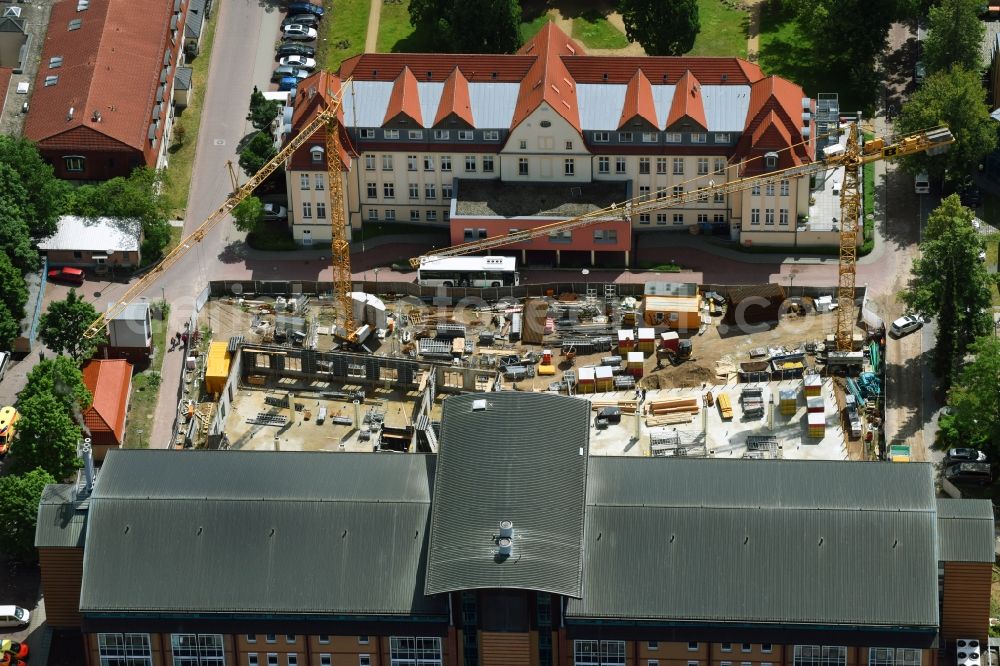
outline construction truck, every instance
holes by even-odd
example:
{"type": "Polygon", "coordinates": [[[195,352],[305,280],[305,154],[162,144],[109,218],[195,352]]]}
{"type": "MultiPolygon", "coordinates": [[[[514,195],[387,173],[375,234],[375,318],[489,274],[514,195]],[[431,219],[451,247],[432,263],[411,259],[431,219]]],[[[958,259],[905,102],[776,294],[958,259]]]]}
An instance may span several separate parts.
{"type": "Polygon", "coordinates": [[[678,340],[676,349],[666,346],[661,346],[657,348],[656,353],[657,364],[656,369],[662,369],[664,359],[672,366],[677,366],[690,359],[693,347],[691,340],[678,340]]]}

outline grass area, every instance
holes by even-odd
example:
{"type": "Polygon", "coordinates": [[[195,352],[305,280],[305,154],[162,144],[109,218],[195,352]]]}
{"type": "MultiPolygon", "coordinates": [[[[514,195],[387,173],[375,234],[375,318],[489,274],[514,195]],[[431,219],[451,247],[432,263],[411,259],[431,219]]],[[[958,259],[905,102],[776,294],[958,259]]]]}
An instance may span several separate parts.
{"type": "Polygon", "coordinates": [[[358,242],[385,235],[392,235],[396,234],[405,235],[415,234],[420,235],[432,235],[449,234],[448,229],[444,227],[435,227],[417,224],[382,222],[364,222],[362,229],[352,229],[352,242],[358,242]]]}
{"type": "Polygon", "coordinates": [[[520,26],[520,31],[522,42],[526,42],[536,35],[547,22],[555,20],[554,18],[546,13],[530,17],[524,17],[520,26]]]}
{"type": "Polygon", "coordinates": [[[587,47],[601,49],[618,49],[626,47],[629,43],[625,35],[609,22],[601,12],[594,10],[586,11],[582,16],[573,19],[572,37],[581,42],[587,47]]]}
{"type": "Polygon", "coordinates": [[[214,41],[218,12],[213,12],[211,19],[203,27],[204,33],[199,55],[187,62],[192,69],[192,80],[194,88],[188,106],[175,120],[172,136],[173,143],[168,149],[169,155],[169,165],[165,173],[163,195],[177,218],[183,218],[186,210],[193,166],[200,129],[201,116],[209,67],[214,41]]]}
{"type": "MultiPolygon", "coordinates": [[[[863,256],[868,254],[874,249],[875,227],[875,166],[872,162],[862,166],[863,186],[863,209],[862,213],[863,225],[863,244],[858,253],[863,256]]],[[[872,134],[864,132],[864,141],[874,138],[872,134]]]]}
{"type": "MultiPolygon", "coordinates": [[[[337,69],[342,61],[359,54],[364,51],[370,8],[369,0],[329,0],[323,2],[327,17],[324,24],[328,31],[325,37],[317,42],[317,63],[325,63],[325,68],[332,71],[337,69]]],[[[383,5],[382,16],[384,17],[387,8],[394,5],[383,5]]]]}
{"type": "Polygon", "coordinates": [[[680,265],[673,263],[659,263],[651,261],[649,262],[640,262],[639,268],[645,270],[677,273],[681,272],[682,268],[680,265]]]}
{"type": "Polygon", "coordinates": [[[153,317],[152,322],[154,355],[148,368],[132,375],[132,389],[127,417],[127,424],[124,448],[148,448],[157,404],[161,377],[160,371],[166,347],[166,320],[153,317]]]}
{"type": "Polygon", "coordinates": [[[725,5],[719,0],[698,0],[700,24],[701,28],[693,47],[685,56],[724,56],[745,58],[747,54],[747,35],[749,23],[749,16],[747,12],[733,9],[725,5]]]}
{"type": "Polygon", "coordinates": [[[163,251],[163,255],[167,254],[175,248],[181,241],[183,233],[183,227],[170,226],[170,239],[163,251]]]}
{"type": "Polygon", "coordinates": [[[259,230],[249,233],[246,239],[247,244],[254,249],[268,251],[290,251],[299,249],[292,236],[285,221],[275,221],[273,222],[265,222],[259,230]]]}
{"type": "Polygon", "coordinates": [[[435,52],[429,35],[416,31],[415,27],[410,23],[409,8],[409,0],[402,0],[402,2],[381,5],[379,32],[377,42],[377,52],[435,52]]]}

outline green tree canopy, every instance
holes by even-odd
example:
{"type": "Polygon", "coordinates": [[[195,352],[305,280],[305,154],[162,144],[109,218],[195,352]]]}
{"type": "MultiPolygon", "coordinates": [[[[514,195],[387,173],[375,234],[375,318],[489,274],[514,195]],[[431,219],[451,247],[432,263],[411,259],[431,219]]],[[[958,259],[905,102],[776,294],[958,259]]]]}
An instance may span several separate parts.
{"type": "Polygon", "coordinates": [[[68,479],[80,465],[76,452],[77,444],[82,436],[80,428],[56,396],[46,393],[40,393],[20,403],[17,410],[21,413],[11,451],[15,471],[21,472],[40,467],[60,481],[68,479]]]}
{"type": "Polygon", "coordinates": [[[34,245],[31,228],[28,222],[29,211],[26,204],[27,194],[24,184],[18,180],[20,176],[12,166],[0,161],[0,236],[0,252],[7,255],[13,264],[23,273],[38,269],[39,257],[34,245]]]}
{"type": "Polygon", "coordinates": [[[977,72],[981,69],[981,45],[985,30],[983,22],[979,18],[980,0],[940,0],[939,4],[930,8],[928,34],[923,46],[923,58],[929,72],[946,71],[957,65],[970,71],[977,72]]]}
{"type": "Polygon", "coordinates": [[[84,384],[81,369],[69,356],[57,356],[42,360],[28,373],[25,386],[18,395],[18,405],[40,394],[50,394],[57,398],[69,413],[81,412],[91,405],[92,395],[84,384]]]}
{"type": "Polygon", "coordinates": [[[521,8],[518,0],[411,0],[408,7],[411,22],[426,38],[436,51],[471,53],[512,53],[521,46],[520,30],[521,8]]]}
{"type": "Polygon", "coordinates": [[[20,185],[18,201],[23,211],[23,220],[27,225],[31,236],[37,239],[46,238],[55,233],[59,216],[63,210],[67,193],[70,186],[64,181],[55,178],[53,168],[42,159],[35,145],[22,138],[16,138],[6,135],[0,135],[0,164],[7,165],[8,169],[0,170],[0,191],[7,192],[15,182],[20,185]]]}
{"type": "Polygon", "coordinates": [[[24,315],[24,307],[28,298],[28,291],[20,270],[12,264],[10,258],[5,254],[0,254],[0,284],[2,288],[0,292],[0,299],[14,318],[21,319],[24,315]]]}
{"type": "Polygon", "coordinates": [[[640,43],[647,54],[660,56],[669,55],[682,55],[691,49],[700,30],[699,8],[696,0],[619,0],[618,7],[621,13],[628,39],[640,43]]]}
{"type": "Polygon", "coordinates": [[[933,156],[918,154],[904,158],[904,167],[913,174],[922,170],[940,177],[946,171],[952,174],[965,174],[976,170],[984,157],[997,147],[997,122],[990,118],[986,101],[986,93],[978,74],[957,66],[951,71],[938,72],[929,76],[903,107],[896,124],[896,130],[904,134],[916,132],[941,124],[947,125],[955,137],[955,142],[944,155],[933,156]]]}
{"type": "Polygon", "coordinates": [[[255,85],[254,86],[249,105],[249,112],[246,119],[250,121],[254,128],[260,131],[268,130],[281,111],[281,106],[279,102],[275,100],[267,100],[255,85]]]}
{"type": "Polygon", "coordinates": [[[982,237],[972,226],[972,211],[962,206],[957,195],[951,195],[943,200],[940,206],[931,213],[920,248],[921,256],[914,260],[910,283],[902,298],[909,308],[937,317],[937,338],[934,354],[934,366],[937,375],[947,387],[972,341],[991,330],[991,287],[994,280],[978,256],[984,247],[982,237]]]}
{"type": "Polygon", "coordinates": [[[39,503],[46,485],[56,483],[55,479],[43,469],[36,468],[22,475],[8,475],[0,478],[0,532],[4,535],[3,544],[0,549],[23,561],[34,561],[37,557],[34,541],[39,503]]]}
{"type": "Polygon", "coordinates": [[[13,342],[17,338],[20,330],[20,325],[19,320],[15,319],[4,304],[0,303],[0,351],[11,351],[13,342]]]}
{"type": "Polygon", "coordinates": [[[260,199],[254,196],[250,196],[234,207],[231,213],[233,218],[235,228],[241,231],[248,233],[255,231],[259,228],[264,218],[264,213],[263,204],[260,199]]]}
{"type": "Polygon", "coordinates": [[[248,176],[253,176],[269,161],[276,155],[273,138],[268,132],[257,132],[247,143],[240,153],[238,162],[240,166],[248,176]]]}
{"type": "Polygon", "coordinates": [[[78,296],[75,289],[71,289],[65,300],[52,302],[45,313],[41,316],[38,329],[38,335],[48,348],[56,352],[69,354],[79,364],[92,357],[97,346],[104,339],[100,336],[90,339],[84,337],[84,333],[89,326],[98,316],[96,309],[78,296]]]}
{"type": "Polygon", "coordinates": [[[948,395],[949,413],[943,414],[939,421],[941,441],[948,447],[967,446],[989,452],[992,460],[1000,460],[1000,369],[1000,338],[985,335],[969,347],[976,358],[963,368],[948,395]]]}

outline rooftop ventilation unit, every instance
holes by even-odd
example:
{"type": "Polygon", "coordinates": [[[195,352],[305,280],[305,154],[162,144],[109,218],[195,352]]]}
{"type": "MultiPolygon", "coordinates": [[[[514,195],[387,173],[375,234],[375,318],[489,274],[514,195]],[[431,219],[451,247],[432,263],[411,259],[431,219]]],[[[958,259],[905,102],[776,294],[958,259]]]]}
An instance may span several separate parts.
{"type": "Polygon", "coordinates": [[[511,538],[513,534],[513,525],[512,521],[508,520],[502,520],[499,525],[500,529],[500,538],[511,538]]]}
{"type": "Polygon", "coordinates": [[[487,408],[487,399],[475,399],[472,404],[472,411],[485,411],[487,408]]]}
{"type": "Polygon", "coordinates": [[[510,556],[512,553],[512,539],[504,537],[498,540],[498,554],[501,556],[510,556]]]}
{"type": "Polygon", "coordinates": [[[89,7],[89,0],[78,0],[76,10],[79,12],[87,10],[89,7]]]}

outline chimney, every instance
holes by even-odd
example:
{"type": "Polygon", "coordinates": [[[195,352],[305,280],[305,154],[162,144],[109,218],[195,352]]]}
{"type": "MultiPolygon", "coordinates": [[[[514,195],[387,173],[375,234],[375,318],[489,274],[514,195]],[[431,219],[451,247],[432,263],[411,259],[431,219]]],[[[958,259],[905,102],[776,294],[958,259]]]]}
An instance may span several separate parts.
{"type": "Polygon", "coordinates": [[[95,474],[92,450],[91,438],[88,437],[84,439],[80,449],[81,457],[84,464],[83,470],[84,474],[84,485],[81,491],[81,495],[85,497],[89,497],[93,490],[95,479],[95,474]]]}

